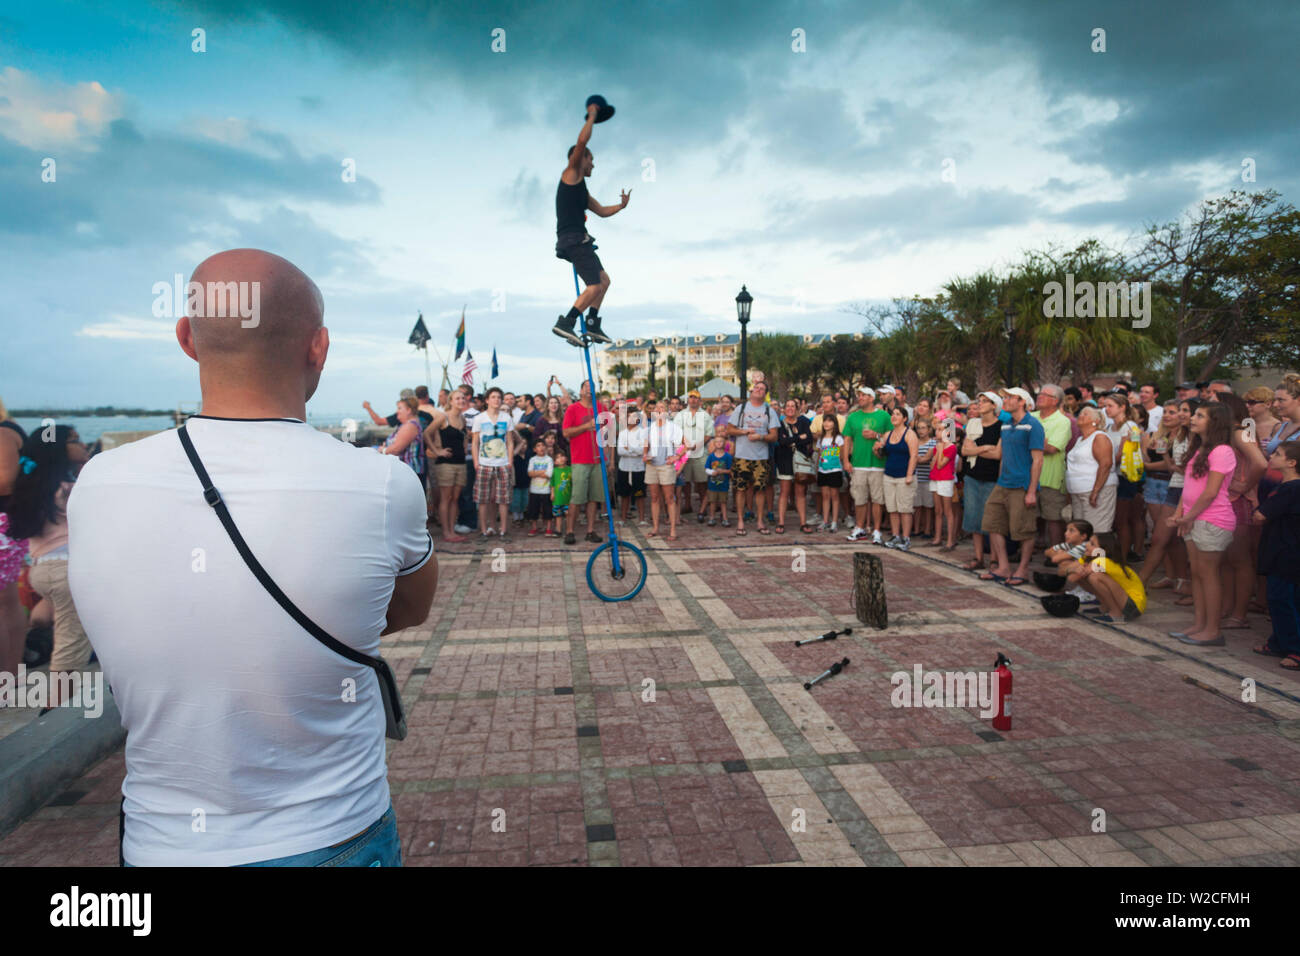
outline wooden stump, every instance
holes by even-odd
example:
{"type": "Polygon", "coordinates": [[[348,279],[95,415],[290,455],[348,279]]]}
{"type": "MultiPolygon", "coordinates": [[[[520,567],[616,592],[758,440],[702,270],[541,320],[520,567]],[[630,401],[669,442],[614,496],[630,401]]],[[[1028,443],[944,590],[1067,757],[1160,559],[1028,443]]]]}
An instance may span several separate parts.
{"type": "Polygon", "coordinates": [[[879,556],[863,552],[855,552],[854,557],[854,605],[858,620],[877,629],[886,629],[888,625],[888,617],[883,568],[879,556]]]}

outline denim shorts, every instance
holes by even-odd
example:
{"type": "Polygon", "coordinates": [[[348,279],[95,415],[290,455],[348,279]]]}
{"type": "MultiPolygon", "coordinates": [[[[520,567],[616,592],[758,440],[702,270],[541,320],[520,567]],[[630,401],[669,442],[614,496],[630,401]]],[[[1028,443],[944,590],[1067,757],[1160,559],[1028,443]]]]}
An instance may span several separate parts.
{"type": "MultiPolygon", "coordinates": [[[[391,804],[381,818],[360,834],[344,843],[298,854],[242,865],[248,867],[402,867],[400,843],[394,810],[391,804]]],[[[132,866],[123,861],[123,866],[132,866]]]]}
{"type": "Polygon", "coordinates": [[[1169,491],[1169,484],[1167,479],[1149,477],[1145,480],[1144,495],[1147,504],[1156,505],[1166,505],[1169,491]]]}
{"type": "Polygon", "coordinates": [[[1121,474],[1118,477],[1118,484],[1117,499],[1122,501],[1135,499],[1138,495],[1142,493],[1145,479],[1134,482],[1129,480],[1121,474]]]}

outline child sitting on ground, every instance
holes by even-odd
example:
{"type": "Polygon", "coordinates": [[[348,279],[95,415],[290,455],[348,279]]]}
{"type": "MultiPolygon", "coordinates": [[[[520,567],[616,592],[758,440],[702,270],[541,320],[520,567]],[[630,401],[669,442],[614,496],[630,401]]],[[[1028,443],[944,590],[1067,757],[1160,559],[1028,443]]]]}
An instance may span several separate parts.
{"type": "Polygon", "coordinates": [[[708,525],[712,527],[718,523],[717,515],[720,508],[722,527],[729,527],[730,523],[727,516],[727,501],[731,478],[733,457],[725,451],[726,443],[722,437],[714,437],[709,444],[710,453],[706,459],[708,525]]]}
{"type": "Polygon", "coordinates": [[[1056,566],[1059,573],[1067,574],[1072,568],[1062,566],[1071,563],[1083,563],[1088,546],[1089,540],[1093,535],[1093,526],[1088,521],[1078,520],[1067,523],[1064,535],[1065,540],[1048,549],[1046,556],[1049,561],[1056,566]]]}
{"type": "Polygon", "coordinates": [[[1145,587],[1137,573],[1128,568],[1124,561],[1118,538],[1112,533],[1104,533],[1091,537],[1086,557],[1091,559],[1070,573],[1068,580],[1097,596],[1102,605],[1094,620],[1106,623],[1115,623],[1121,618],[1127,622],[1134,620],[1146,611],[1147,599],[1145,587]]]}

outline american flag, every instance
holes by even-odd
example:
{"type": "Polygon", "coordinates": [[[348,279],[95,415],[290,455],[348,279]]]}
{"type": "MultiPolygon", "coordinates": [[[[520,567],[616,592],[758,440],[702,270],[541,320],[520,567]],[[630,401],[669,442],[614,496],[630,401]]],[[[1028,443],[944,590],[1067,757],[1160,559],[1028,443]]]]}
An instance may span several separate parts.
{"type": "Polygon", "coordinates": [[[472,351],[467,351],[467,355],[464,367],[462,379],[463,384],[473,385],[473,375],[476,369],[476,364],[472,356],[472,351]]]}

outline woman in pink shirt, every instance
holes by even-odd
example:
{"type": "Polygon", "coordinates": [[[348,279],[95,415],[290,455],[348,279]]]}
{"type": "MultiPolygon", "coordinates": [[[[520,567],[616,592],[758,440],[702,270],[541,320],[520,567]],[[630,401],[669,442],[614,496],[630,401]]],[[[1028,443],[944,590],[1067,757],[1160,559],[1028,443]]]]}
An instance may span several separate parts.
{"type": "Polygon", "coordinates": [[[1190,428],[1192,437],[1186,461],[1184,488],[1178,510],[1168,521],[1186,541],[1191,569],[1195,624],[1188,632],[1169,632],[1184,643],[1202,646],[1223,646],[1225,642],[1220,629],[1223,593],[1220,575],[1224,554],[1232,543],[1237,517],[1229,496],[1229,480],[1238,465],[1232,445],[1233,418],[1227,406],[1213,402],[1197,407],[1190,428]]]}

